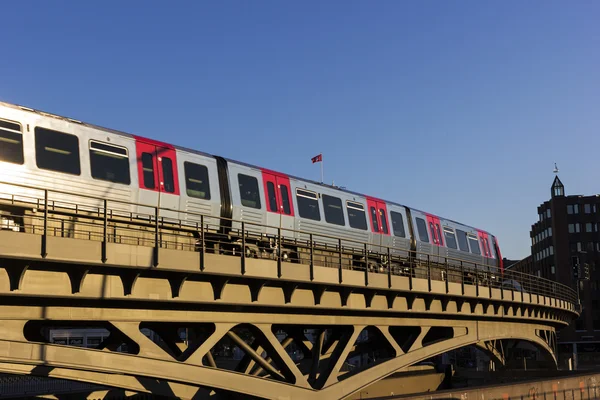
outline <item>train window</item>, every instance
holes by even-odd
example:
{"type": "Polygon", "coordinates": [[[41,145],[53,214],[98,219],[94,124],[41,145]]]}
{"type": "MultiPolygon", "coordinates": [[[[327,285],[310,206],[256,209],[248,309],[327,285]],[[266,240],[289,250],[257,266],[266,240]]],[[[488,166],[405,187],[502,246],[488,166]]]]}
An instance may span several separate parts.
{"type": "Polygon", "coordinates": [[[36,127],[35,132],[36,163],[38,168],[76,175],[80,175],[80,163],[79,142],[77,136],[48,129],[36,127]]]}
{"type": "Polygon", "coordinates": [[[23,137],[20,124],[0,120],[0,161],[10,162],[16,164],[24,164],[23,145],[23,137]]]}
{"type": "Polygon", "coordinates": [[[367,230],[367,223],[364,208],[362,204],[349,201],[346,202],[346,207],[350,226],[356,229],[367,230]]]}
{"type": "Polygon", "coordinates": [[[208,173],[208,169],[206,166],[184,161],[184,169],[186,184],[186,192],[188,196],[195,198],[207,200],[211,199],[208,173]]]}
{"type": "Polygon", "coordinates": [[[168,157],[162,157],[158,159],[162,160],[161,161],[163,177],[163,191],[170,193],[175,193],[174,179],[173,166],[172,160],[168,157]]]}
{"type": "Polygon", "coordinates": [[[390,212],[392,222],[392,226],[394,235],[398,237],[406,237],[402,214],[394,211],[390,212]]]}
{"type": "Polygon", "coordinates": [[[377,211],[375,207],[370,207],[371,218],[373,226],[373,231],[375,232],[379,232],[379,228],[377,215],[377,211]]]}
{"type": "Polygon", "coordinates": [[[317,194],[313,192],[301,189],[296,189],[296,195],[298,206],[298,210],[300,217],[315,220],[320,222],[320,213],[317,194]]]}
{"type": "Polygon", "coordinates": [[[92,177],[95,179],[128,185],[130,184],[130,170],[128,154],[128,150],[124,147],[91,140],[89,143],[89,148],[91,172],[92,177]]]}
{"type": "Polygon", "coordinates": [[[418,231],[420,241],[424,242],[429,243],[429,239],[427,231],[427,227],[424,219],[420,218],[416,218],[417,229],[418,231]]]}
{"type": "Polygon", "coordinates": [[[147,189],[155,189],[154,161],[154,156],[150,153],[142,153],[142,166],[144,186],[147,189]]]}
{"type": "Polygon", "coordinates": [[[435,225],[436,229],[436,233],[438,240],[438,245],[443,246],[444,244],[444,240],[443,242],[440,226],[437,222],[435,225]]]}
{"type": "Polygon", "coordinates": [[[480,249],[478,240],[476,236],[468,235],[468,238],[471,250],[471,253],[479,255],[481,254],[481,250],[480,249]]]}
{"type": "Polygon", "coordinates": [[[261,209],[261,204],[259,191],[258,182],[257,178],[250,176],[242,174],[238,174],[238,178],[241,201],[243,206],[257,209],[261,209]]]}
{"type": "Polygon", "coordinates": [[[460,251],[469,252],[469,248],[468,244],[467,235],[464,231],[457,229],[456,232],[458,239],[458,243],[460,251]]]}
{"type": "Polygon", "coordinates": [[[381,218],[381,220],[382,230],[384,234],[388,234],[389,233],[387,223],[387,218],[385,214],[385,210],[383,209],[379,209],[379,214],[381,218]]]}
{"type": "Polygon", "coordinates": [[[291,211],[289,195],[288,188],[286,185],[279,185],[280,187],[280,191],[283,210],[283,213],[287,215],[291,215],[291,211]]]}
{"type": "Polygon", "coordinates": [[[489,242],[487,238],[485,238],[483,239],[484,245],[484,247],[486,255],[488,258],[492,258],[492,254],[490,249],[489,242]]]}
{"type": "Polygon", "coordinates": [[[326,222],[338,225],[345,225],[345,220],[344,218],[341,199],[323,194],[322,196],[325,218],[326,222]]]}
{"type": "Polygon", "coordinates": [[[443,229],[447,247],[454,249],[458,249],[456,237],[454,232],[451,228],[445,227],[443,229]]]}
{"type": "Polygon", "coordinates": [[[277,208],[277,203],[275,187],[274,183],[269,181],[268,183],[267,181],[267,195],[269,203],[270,211],[276,212],[280,212],[277,208]]]}

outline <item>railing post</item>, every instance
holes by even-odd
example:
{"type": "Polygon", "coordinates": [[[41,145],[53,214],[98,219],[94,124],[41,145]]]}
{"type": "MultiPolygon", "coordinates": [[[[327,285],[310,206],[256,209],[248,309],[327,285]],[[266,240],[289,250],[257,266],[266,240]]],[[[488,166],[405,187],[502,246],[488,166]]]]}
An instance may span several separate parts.
{"type": "Polygon", "coordinates": [[[44,259],[47,255],[47,236],[48,204],[48,189],[44,190],[44,212],[43,227],[43,231],[41,247],[41,255],[44,259]]]}
{"type": "Polygon", "coordinates": [[[107,199],[103,199],[103,208],[104,206],[103,215],[103,234],[102,249],[102,253],[101,257],[102,263],[106,263],[107,259],[107,242],[108,238],[107,231],[107,225],[108,220],[107,215],[107,199]]]}
{"type": "Polygon", "coordinates": [[[488,272],[488,279],[489,295],[490,300],[492,297],[492,280],[491,269],[489,265],[487,266],[488,272]]]}
{"type": "Polygon", "coordinates": [[[199,217],[201,218],[200,237],[200,270],[204,272],[205,264],[205,246],[204,225],[204,214],[199,217]]]}
{"type": "Polygon", "coordinates": [[[157,268],[159,261],[158,256],[159,258],[159,226],[158,222],[159,212],[159,208],[155,206],[155,238],[153,260],[153,266],[157,268]]]}
{"type": "Polygon", "coordinates": [[[281,253],[282,255],[281,248],[281,228],[278,228],[277,233],[277,275],[279,279],[282,275],[282,268],[281,253]]]}
{"type": "Polygon", "coordinates": [[[388,284],[388,288],[390,288],[392,287],[391,268],[392,270],[391,254],[390,247],[387,247],[387,262],[388,284]]]}
{"type": "Polygon", "coordinates": [[[464,275],[464,266],[462,261],[460,261],[461,279],[461,294],[464,295],[465,293],[464,275]]]}
{"type": "Polygon", "coordinates": [[[448,260],[446,256],[445,259],[445,283],[446,293],[449,293],[449,269],[448,260]]]}
{"type": "MultiPolygon", "coordinates": [[[[415,251],[414,257],[410,257],[409,258],[409,290],[413,290],[413,273],[416,272],[416,253],[415,251]],[[411,258],[412,258],[412,265],[410,265],[411,263],[411,258]]],[[[413,250],[409,250],[409,254],[411,254],[413,250]]]]}
{"type": "Polygon", "coordinates": [[[479,271],[475,262],[474,264],[474,268],[476,280],[476,296],[479,297],[479,271]]]}
{"type": "Polygon", "coordinates": [[[243,276],[246,272],[246,248],[245,227],[245,222],[243,221],[242,220],[241,225],[242,242],[241,259],[241,273],[243,276]]]}
{"type": "Polygon", "coordinates": [[[368,250],[366,242],[364,245],[364,249],[365,267],[364,277],[365,281],[365,286],[368,286],[369,282],[368,277],[368,250]]]}
{"type": "Polygon", "coordinates": [[[430,258],[430,254],[427,254],[427,276],[428,286],[428,290],[430,293],[432,289],[431,278],[431,271],[430,258]]]}
{"type": "Polygon", "coordinates": [[[310,254],[309,255],[310,257],[309,264],[310,280],[313,281],[314,279],[314,250],[313,239],[313,235],[311,232],[309,235],[309,250],[310,254]]]}
{"type": "Polygon", "coordinates": [[[338,270],[338,280],[340,284],[341,284],[343,280],[342,261],[342,242],[341,238],[338,238],[338,263],[339,261],[338,270]]]}

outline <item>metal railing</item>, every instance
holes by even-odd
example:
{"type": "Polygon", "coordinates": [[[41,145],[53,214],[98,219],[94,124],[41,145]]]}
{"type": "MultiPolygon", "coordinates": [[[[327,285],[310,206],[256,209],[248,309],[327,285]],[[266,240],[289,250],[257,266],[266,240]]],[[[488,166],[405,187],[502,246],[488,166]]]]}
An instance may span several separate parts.
{"type": "Polygon", "coordinates": [[[131,202],[70,193],[58,190],[41,189],[25,185],[0,182],[0,228],[42,235],[41,256],[47,256],[47,239],[50,235],[102,242],[102,263],[107,261],[106,245],[110,242],[152,247],[154,267],[159,265],[159,248],[200,252],[200,270],[204,269],[204,255],[210,253],[241,257],[240,274],[246,273],[246,261],[250,258],[272,259],[277,262],[277,275],[282,277],[282,263],[293,263],[309,269],[310,280],[314,279],[316,266],[337,268],[339,284],[344,284],[344,270],[356,270],[364,272],[364,284],[368,286],[370,273],[387,274],[390,289],[393,275],[408,278],[409,288],[413,290],[413,280],[419,278],[427,279],[429,292],[434,281],[444,282],[448,294],[450,282],[460,284],[462,295],[468,286],[474,287],[476,297],[488,291],[491,299],[493,289],[500,289],[502,299],[515,300],[515,292],[521,292],[520,300],[524,300],[523,294],[553,298],[577,304],[577,293],[567,286],[554,281],[510,270],[502,272],[495,267],[441,255],[424,254],[408,249],[375,244],[352,239],[264,225],[247,221],[239,221],[192,212],[155,207],[131,202]]]}

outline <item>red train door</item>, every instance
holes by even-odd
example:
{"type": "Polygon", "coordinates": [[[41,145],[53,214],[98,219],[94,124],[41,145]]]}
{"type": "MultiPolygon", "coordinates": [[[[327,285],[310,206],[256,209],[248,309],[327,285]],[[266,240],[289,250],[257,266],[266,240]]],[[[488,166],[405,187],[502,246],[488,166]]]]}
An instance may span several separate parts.
{"type": "Polygon", "coordinates": [[[495,258],[494,257],[491,251],[491,249],[489,241],[489,236],[486,232],[478,231],[479,240],[481,244],[481,247],[483,251],[482,255],[489,260],[486,260],[486,264],[491,265],[492,261],[488,259],[492,258],[495,258]]]}
{"type": "Polygon", "coordinates": [[[367,205],[371,223],[372,231],[374,235],[374,243],[378,245],[386,245],[383,242],[385,236],[389,236],[390,234],[389,221],[387,215],[387,208],[385,202],[374,198],[367,197],[367,205]]]}
{"type": "MultiPolygon", "coordinates": [[[[161,210],[160,216],[171,218],[178,218],[179,202],[179,187],[176,154],[175,150],[172,146],[159,142],[148,139],[136,137],[136,147],[138,170],[139,185],[140,189],[139,193],[139,203],[153,207],[157,206],[163,209],[168,209],[173,211],[161,210]]],[[[142,212],[148,213],[147,209],[142,212]]]]}
{"type": "MultiPolygon", "coordinates": [[[[294,212],[291,194],[290,182],[289,177],[267,170],[262,171],[267,213],[267,226],[279,227],[283,229],[282,235],[290,236],[292,232],[285,232],[285,230],[293,230],[294,226],[294,212]]],[[[269,233],[277,233],[274,231],[269,233]]]]}
{"type": "Polygon", "coordinates": [[[440,222],[439,218],[432,215],[427,215],[427,222],[432,240],[433,245],[431,248],[433,259],[435,261],[437,261],[436,257],[440,256],[441,250],[440,252],[440,247],[444,246],[444,243],[442,235],[442,231],[440,222]]]}

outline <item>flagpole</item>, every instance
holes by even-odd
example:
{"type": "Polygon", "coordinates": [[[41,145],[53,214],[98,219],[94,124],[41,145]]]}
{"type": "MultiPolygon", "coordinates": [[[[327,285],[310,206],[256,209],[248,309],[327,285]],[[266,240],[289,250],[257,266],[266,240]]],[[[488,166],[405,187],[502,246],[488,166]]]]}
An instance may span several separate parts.
{"type": "Polygon", "coordinates": [[[321,183],[324,183],[323,172],[323,160],[321,156],[321,158],[321,183]]]}

